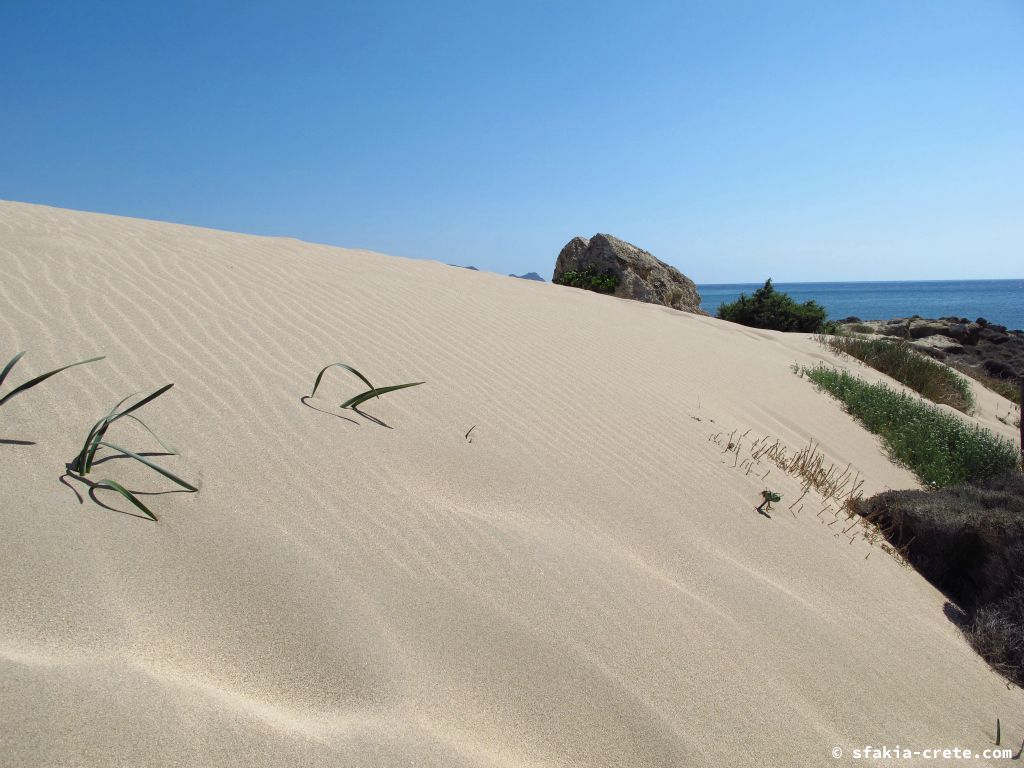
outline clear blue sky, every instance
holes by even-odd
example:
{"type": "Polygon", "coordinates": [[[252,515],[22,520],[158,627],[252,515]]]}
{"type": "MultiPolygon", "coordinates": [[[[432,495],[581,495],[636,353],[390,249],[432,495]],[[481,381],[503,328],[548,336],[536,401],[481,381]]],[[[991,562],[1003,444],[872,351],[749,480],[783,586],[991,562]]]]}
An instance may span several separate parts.
{"type": "Polygon", "coordinates": [[[348,2],[0,0],[0,198],[302,239],[477,266],[498,272],[551,271],[557,251],[572,235],[608,232],[632,241],[701,282],[973,278],[1024,277],[1024,0],[829,0],[742,2],[348,2]]]}

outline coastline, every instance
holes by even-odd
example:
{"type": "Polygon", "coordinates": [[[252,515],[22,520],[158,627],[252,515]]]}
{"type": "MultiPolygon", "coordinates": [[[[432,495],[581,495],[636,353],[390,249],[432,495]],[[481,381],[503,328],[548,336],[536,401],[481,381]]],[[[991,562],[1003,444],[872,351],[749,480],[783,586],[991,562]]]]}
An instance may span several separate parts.
{"type": "MultiPolygon", "coordinates": [[[[830,319],[837,320],[853,316],[866,321],[883,321],[917,315],[924,318],[955,317],[976,321],[979,317],[1014,330],[1024,329],[1024,278],[1018,279],[976,280],[875,281],[775,283],[776,290],[787,293],[798,302],[814,300],[825,308],[830,319]]],[[[733,301],[741,292],[752,293],[760,284],[705,284],[697,285],[702,297],[702,307],[713,315],[720,303],[733,301]]]]}

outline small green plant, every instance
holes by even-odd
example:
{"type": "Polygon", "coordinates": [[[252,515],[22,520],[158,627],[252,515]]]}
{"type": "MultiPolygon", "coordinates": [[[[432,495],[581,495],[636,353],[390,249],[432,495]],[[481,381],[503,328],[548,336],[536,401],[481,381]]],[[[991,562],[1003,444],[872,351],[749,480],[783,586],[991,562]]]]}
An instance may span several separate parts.
{"type": "Polygon", "coordinates": [[[880,435],[892,458],[910,469],[926,484],[936,487],[983,479],[1018,467],[1019,459],[1017,448],[1012,442],[906,393],[896,391],[883,384],[871,384],[849,373],[820,365],[814,368],[805,368],[801,371],[819,387],[844,403],[846,409],[870,431],[880,435]]]}
{"type": "Polygon", "coordinates": [[[94,488],[106,487],[120,494],[152,520],[157,521],[156,515],[138,499],[136,495],[114,480],[105,479],[94,482],[85,479],[92,470],[96,455],[101,447],[109,448],[143,464],[190,492],[197,492],[198,488],[181,479],[169,471],[149,460],[145,456],[104,440],[110,426],[120,419],[127,418],[136,422],[149,432],[168,454],[174,455],[178,453],[168,446],[140,419],[131,413],[151,402],[174,386],[167,384],[124,410],[117,410],[135,395],[124,398],[105,416],[96,422],[90,430],[81,450],[72,462],[68,463],[68,471],[94,488]]]}
{"type": "Polygon", "coordinates": [[[826,310],[812,300],[799,304],[787,294],[777,291],[772,284],[772,279],[768,279],[762,287],[758,289],[750,296],[743,294],[734,302],[728,304],[724,303],[718,307],[717,316],[722,319],[751,327],[790,332],[822,332],[835,327],[826,325],[826,310]]]}
{"type": "Polygon", "coordinates": [[[581,270],[575,271],[568,271],[554,278],[552,282],[556,284],[569,286],[606,294],[614,293],[621,279],[609,270],[603,273],[598,273],[596,267],[590,265],[581,270]]]}
{"type": "MultiPolygon", "coordinates": [[[[98,361],[105,358],[100,356],[70,364],[43,374],[32,379],[18,386],[0,398],[0,407],[14,397],[41,383],[47,379],[63,371],[76,366],[98,361]]],[[[0,386],[2,386],[7,377],[26,352],[21,352],[12,357],[0,373],[0,386]]]]}
{"type": "Polygon", "coordinates": [[[918,352],[904,340],[866,339],[849,336],[820,336],[816,339],[824,347],[838,354],[853,357],[907,386],[933,402],[945,404],[968,413],[974,406],[974,399],[969,383],[951,368],[918,352]]]}
{"type": "Polygon", "coordinates": [[[781,502],[782,495],[767,489],[760,492],[763,500],[761,504],[757,507],[757,511],[768,516],[767,513],[772,509],[771,504],[781,502]]]}
{"type": "Polygon", "coordinates": [[[381,387],[376,387],[361,373],[347,364],[339,362],[325,366],[317,375],[312,392],[308,397],[312,398],[316,392],[326,371],[333,367],[340,367],[350,372],[366,384],[369,389],[352,397],[340,404],[340,409],[347,409],[358,410],[358,406],[368,400],[389,392],[419,385],[426,382],[417,382],[381,387]]]}

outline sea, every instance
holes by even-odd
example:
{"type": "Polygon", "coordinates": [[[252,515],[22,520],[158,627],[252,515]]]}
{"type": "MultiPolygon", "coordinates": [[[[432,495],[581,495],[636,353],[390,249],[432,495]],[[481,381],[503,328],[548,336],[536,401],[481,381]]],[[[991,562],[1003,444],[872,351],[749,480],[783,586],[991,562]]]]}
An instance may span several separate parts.
{"type": "MultiPolygon", "coordinates": [[[[880,320],[917,315],[926,318],[953,316],[975,320],[982,317],[990,323],[1003,325],[1010,329],[1024,329],[1024,279],[998,280],[774,283],[776,290],[788,293],[797,303],[813,300],[826,309],[829,319],[837,320],[855,316],[863,320],[880,320]]],[[[720,304],[735,301],[742,292],[750,295],[764,283],[745,284],[714,284],[698,285],[703,309],[713,315],[720,304]]]]}

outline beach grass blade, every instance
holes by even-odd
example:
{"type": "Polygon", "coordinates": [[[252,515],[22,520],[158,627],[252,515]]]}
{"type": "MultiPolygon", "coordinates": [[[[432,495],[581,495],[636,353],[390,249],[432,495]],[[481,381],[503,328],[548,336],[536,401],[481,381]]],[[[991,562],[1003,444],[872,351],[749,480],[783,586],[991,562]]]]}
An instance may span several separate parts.
{"type": "Polygon", "coordinates": [[[378,388],[373,388],[368,391],[349,399],[340,405],[341,409],[350,408],[354,408],[371,398],[378,397],[382,394],[401,389],[420,385],[426,382],[414,382],[409,383],[378,388]]]}
{"type": "Polygon", "coordinates": [[[362,373],[345,363],[337,362],[324,367],[319,373],[316,378],[310,398],[314,396],[326,371],[333,367],[339,367],[349,371],[365,383],[371,390],[374,388],[372,384],[362,373]]]}
{"type": "Polygon", "coordinates": [[[192,492],[197,492],[198,488],[181,479],[169,471],[163,468],[141,455],[119,446],[104,441],[99,444],[120,452],[138,461],[156,471],[182,487],[192,492]]]}
{"type": "MultiPolygon", "coordinates": [[[[98,361],[104,359],[104,355],[85,360],[79,361],[48,372],[36,377],[20,385],[2,397],[0,397],[0,407],[15,396],[35,386],[49,378],[63,371],[76,366],[98,361]]],[[[0,386],[4,381],[17,363],[26,352],[21,352],[13,357],[6,365],[0,375],[0,386]]]]}
{"type": "Polygon", "coordinates": [[[154,521],[158,521],[156,515],[150,510],[132,493],[115,481],[107,479],[95,483],[94,488],[104,487],[114,491],[120,494],[150,518],[154,521]]]}
{"type": "Polygon", "coordinates": [[[160,396],[173,387],[173,382],[160,388],[123,411],[117,411],[121,406],[136,395],[129,395],[118,402],[110,412],[93,426],[88,435],[82,449],[73,463],[73,468],[84,475],[90,472],[99,445],[103,439],[109,426],[120,418],[127,416],[140,424],[150,432],[165,449],[172,453],[178,453],[166,445],[146,424],[136,417],[129,414],[160,396]]]}
{"type": "Polygon", "coordinates": [[[23,351],[18,353],[7,363],[2,371],[0,371],[0,385],[2,385],[7,376],[17,363],[27,352],[23,351]]]}

